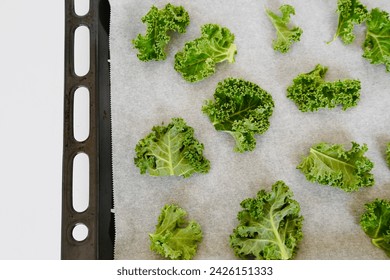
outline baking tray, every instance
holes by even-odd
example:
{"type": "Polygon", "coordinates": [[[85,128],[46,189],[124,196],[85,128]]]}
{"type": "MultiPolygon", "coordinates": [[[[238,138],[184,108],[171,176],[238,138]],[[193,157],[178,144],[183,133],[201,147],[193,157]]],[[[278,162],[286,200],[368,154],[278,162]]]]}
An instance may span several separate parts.
{"type": "MultiPolygon", "coordinates": [[[[109,45],[109,36],[110,8],[108,0],[90,0],[90,11],[84,16],[77,16],[74,10],[74,0],[65,0],[65,85],[64,108],[64,145],[63,168],[63,200],[62,223],[62,236],[61,259],[114,259],[114,216],[112,212],[113,204],[111,127],[110,96],[109,45]],[[89,180],[90,184],[89,195],[89,208],[81,213],[74,210],[72,203],[72,181],[73,163],[75,156],[80,153],[84,153],[88,155],[90,162],[89,180]],[[82,142],[76,141],[73,135],[73,111],[74,93],[80,87],[87,87],[90,93],[90,133],[88,139],[82,142]],[[74,73],[74,54],[73,49],[75,29],[80,26],[87,26],[90,31],[90,72],[81,78],[74,73]],[[76,241],[71,234],[75,226],[80,223],[86,225],[89,230],[87,238],[82,241],[76,241]]],[[[365,202],[364,194],[355,196],[354,204],[365,202]]],[[[322,197],[326,197],[327,189],[318,190],[322,197]]],[[[329,126],[331,132],[338,132],[329,126]]],[[[369,67],[366,73],[371,73],[369,67]]],[[[334,194],[329,191],[329,197],[334,194]]],[[[332,255],[331,248],[328,255],[332,255]]],[[[330,133],[325,129],[326,134],[330,133]]],[[[299,51],[304,51],[302,47],[299,51]]]]}
{"type": "Polygon", "coordinates": [[[78,16],[75,11],[75,0],[65,0],[65,27],[64,98],[64,128],[63,151],[62,206],[61,259],[113,259],[114,251],[114,216],[112,212],[113,202],[112,164],[111,151],[111,123],[110,100],[109,39],[110,6],[108,0],[90,0],[88,13],[82,16],[78,16]],[[89,158],[89,201],[88,208],[82,212],[77,212],[73,206],[72,188],[73,174],[73,163],[75,156],[84,152],[89,158]],[[73,118],[74,96],[76,90],[81,87],[89,89],[90,111],[90,129],[88,138],[81,142],[77,141],[74,136],[73,118]],[[76,76],[74,68],[74,39],[75,31],[80,26],[86,26],[90,32],[90,70],[85,76],[76,76]],[[83,241],[77,241],[73,236],[73,229],[80,224],[84,224],[88,229],[88,235],[83,241]]]}

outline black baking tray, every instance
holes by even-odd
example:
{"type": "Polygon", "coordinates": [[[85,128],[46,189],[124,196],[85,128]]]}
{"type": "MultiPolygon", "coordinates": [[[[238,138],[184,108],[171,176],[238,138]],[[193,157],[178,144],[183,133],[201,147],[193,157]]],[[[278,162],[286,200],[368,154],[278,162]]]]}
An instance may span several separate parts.
{"type": "Polygon", "coordinates": [[[109,36],[110,6],[108,0],[90,0],[88,13],[79,17],[75,12],[75,0],[65,0],[65,36],[64,89],[64,128],[63,153],[62,204],[61,255],[61,259],[113,259],[114,253],[114,216],[112,212],[113,204],[112,162],[111,131],[110,90],[109,51],[109,36]],[[74,210],[72,196],[73,163],[75,156],[80,153],[85,153],[89,158],[89,204],[87,209],[81,213],[74,210]],[[81,87],[89,89],[90,99],[90,129],[88,138],[84,141],[80,142],[75,139],[74,134],[73,122],[74,92],[81,87]],[[76,76],[74,69],[74,33],[79,26],[86,26],[90,31],[90,71],[84,76],[76,76]],[[83,241],[76,241],[72,234],[74,227],[83,223],[88,229],[88,235],[83,241]]]}

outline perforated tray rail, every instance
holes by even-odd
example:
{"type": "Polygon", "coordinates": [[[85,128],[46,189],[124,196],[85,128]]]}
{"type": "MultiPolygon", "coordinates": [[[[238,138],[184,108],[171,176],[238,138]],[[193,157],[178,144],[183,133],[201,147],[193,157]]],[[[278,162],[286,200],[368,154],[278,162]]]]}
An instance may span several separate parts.
{"type": "Polygon", "coordinates": [[[112,173],[111,132],[109,57],[109,28],[110,8],[108,0],[90,0],[89,12],[83,16],[78,16],[75,12],[74,0],[65,0],[65,66],[64,73],[65,77],[64,96],[64,132],[63,155],[62,221],[61,259],[113,259],[114,233],[114,217],[112,212],[113,204],[112,173]],[[73,165],[74,157],[81,152],[89,156],[89,201],[88,208],[82,212],[78,212],[74,209],[72,197],[73,165]],[[74,136],[73,119],[74,95],[76,90],[81,87],[89,89],[90,99],[90,129],[88,138],[82,142],[77,141],[74,136]],[[90,32],[90,71],[84,76],[76,76],[74,68],[74,39],[75,31],[80,26],[86,26],[90,32]],[[83,241],[77,241],[72,235],[73,229],[79,224],[84,224],[88,229],[88,235],[83,241]]]}

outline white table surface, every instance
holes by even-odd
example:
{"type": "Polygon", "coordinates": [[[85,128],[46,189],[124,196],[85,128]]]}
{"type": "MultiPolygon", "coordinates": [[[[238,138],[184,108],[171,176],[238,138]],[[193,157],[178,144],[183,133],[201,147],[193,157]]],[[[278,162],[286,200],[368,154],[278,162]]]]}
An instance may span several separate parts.
{"type": "Polygon", "coordinates": [[[63,126],[63,84],[64,30],[64,0],[0,0],[0,52],[2,56],[0,67],[0,129],[1,133],[0,142],[0,259],[60,259],[61,205],[62,148],[63,126]]]}

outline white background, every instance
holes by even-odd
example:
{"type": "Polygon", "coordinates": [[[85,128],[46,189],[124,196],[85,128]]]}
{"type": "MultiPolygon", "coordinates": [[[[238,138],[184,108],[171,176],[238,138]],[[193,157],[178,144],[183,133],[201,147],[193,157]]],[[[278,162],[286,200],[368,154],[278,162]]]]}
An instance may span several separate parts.
{"type": "Polygon", "coordinates": [[[62,159],[63,115],[64,8],[64,0],[0,0],[0,52],[1,56],[0,69],[0,259],[60,259],[62,159]]]}

